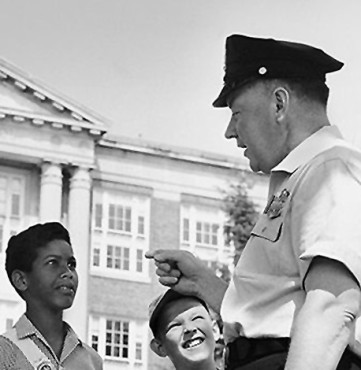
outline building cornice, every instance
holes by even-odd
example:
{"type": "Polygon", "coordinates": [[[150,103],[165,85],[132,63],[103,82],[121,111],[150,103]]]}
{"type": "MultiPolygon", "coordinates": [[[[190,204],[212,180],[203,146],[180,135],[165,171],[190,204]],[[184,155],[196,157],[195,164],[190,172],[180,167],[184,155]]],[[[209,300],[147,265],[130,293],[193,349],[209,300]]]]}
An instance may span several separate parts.
{"type": "Polygon", "coordinates": [[[98,126],[93,124],[89,122],[79,122],[69,119],[57,117],[38,114],[20,110],[18,109],[11,109],[0,107],[0,120],[9,117],[14,121],[20,123],[27,121],[33,125],[37,127],[48,125],[54,128],[59,129],[63,129],[67,128],[73,132],[78,132],[85,131],[94,136],[102,136],[106,131],[103,126],[98,126]]]}
{"type": "Polygon", "coordinates": [[[188,150],[184,148],[168,147],[158,144],[146,142],[140,139],[139,143],[133,142],[125,142],[127,141],[131,141],[131,139],[115,139],[103,138],[97,142],[97,146],[112,149],[116,149],[124,151],[176,160],[198,164],[234,170],[249,170],[248,164],[244,163],[238,158],[210,153],[197,150],[188,150]]]}

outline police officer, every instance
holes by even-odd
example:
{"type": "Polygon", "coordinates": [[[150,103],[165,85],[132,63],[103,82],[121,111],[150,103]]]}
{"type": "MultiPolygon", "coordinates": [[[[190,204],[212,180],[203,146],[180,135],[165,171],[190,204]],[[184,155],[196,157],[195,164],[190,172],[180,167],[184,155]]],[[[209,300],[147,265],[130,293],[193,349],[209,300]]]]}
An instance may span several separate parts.
{"type": "Polygon", "coordinates": [[[361,153],[344,140],[336,126],[331,126],[326,111],[329,90],[325,82],[327,74],[341,69],[344,64],[317,48],[298,43],[249,37],[242,35],[233,35],[227,38],[224,87],[213,105],[217,107],[229,107],[232,115],[225,134],[228,139],[235,139],[238,147],[243,148],[252,170],[270,174],[269,195],[268,203],[253,230],[228,286],[191,254],[180,250],[159,250],[148,253],[148,258],[154,258],[160,283],[184,294],[197,295],[220,313],[224,322],[224,335],[227,342],[226,370],[274,369],[301,370],[361,369],[361,332],[359,328],[361,268],[361,228],[359,223],[361,206],[361,153]]]}

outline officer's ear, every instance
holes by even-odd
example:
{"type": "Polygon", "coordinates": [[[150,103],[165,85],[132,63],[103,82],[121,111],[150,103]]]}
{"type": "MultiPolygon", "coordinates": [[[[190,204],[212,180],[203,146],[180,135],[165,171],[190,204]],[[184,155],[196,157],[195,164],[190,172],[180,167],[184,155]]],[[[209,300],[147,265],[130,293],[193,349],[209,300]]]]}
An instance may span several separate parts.
{"type": "Polygon", "coordinates": [[[275,117],[277,122],[281,122],[284,118],[285,117],[288,110],[290,99],[289,92],[283,87],[277,87],[274,91],[273,93],[275,110],[275,117]]]}
{"type": "Polygon", "coordinates": [[[162,357],[166,357],[167,355],[166,351],[162,344],[158,339],[154,338],[153,338],[150,343],[150,346],[153,352],[155,352],[158,356],[162,357]]]}
{"type": "Polygon", "coordinates": [[[13,285],[18,291],[23,292],[27,290],[28,286],[28,282],[26,273],[20,270],[16,269],[12,272],[11,276],[11,280],[13,285]]]}

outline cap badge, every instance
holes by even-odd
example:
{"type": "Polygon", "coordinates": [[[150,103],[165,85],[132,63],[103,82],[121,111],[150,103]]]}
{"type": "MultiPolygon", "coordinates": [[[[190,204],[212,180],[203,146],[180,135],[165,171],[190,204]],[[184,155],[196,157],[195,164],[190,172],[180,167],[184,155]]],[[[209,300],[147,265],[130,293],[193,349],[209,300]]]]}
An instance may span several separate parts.
{"type": "Polygon", "coordinates": [[[260,67],[258,71],[259,74],[262,75],[266,74],[267,72],[267,68],[265,67],[260,67]]]}

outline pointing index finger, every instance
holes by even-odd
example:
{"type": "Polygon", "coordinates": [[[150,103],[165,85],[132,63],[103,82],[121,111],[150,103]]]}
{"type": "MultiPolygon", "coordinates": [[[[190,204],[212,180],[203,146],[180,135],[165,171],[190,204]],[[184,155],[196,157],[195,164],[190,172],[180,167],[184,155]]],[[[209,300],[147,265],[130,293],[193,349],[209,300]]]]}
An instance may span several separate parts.
{"type": "Polygon", "coordinates": [[[165,262],[166,260],[166,258],[162,258],[162,254],[163,250],[159,249],[158,250],[148,251],[145,253],[145,257],[149,259],[153,259],[157,262],[165,262]]]}

